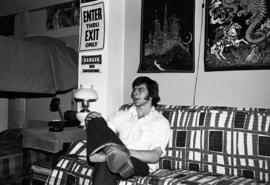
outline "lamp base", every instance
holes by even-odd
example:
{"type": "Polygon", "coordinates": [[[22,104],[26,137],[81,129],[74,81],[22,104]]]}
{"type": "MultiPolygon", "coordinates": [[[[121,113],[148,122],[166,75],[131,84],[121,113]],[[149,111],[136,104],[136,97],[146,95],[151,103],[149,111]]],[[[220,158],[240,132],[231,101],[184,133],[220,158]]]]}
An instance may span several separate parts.
{"type": "Polygon", "coordinates": [[[80,122],[79,128],[80,127],[84,128],[85,126],[85,119],[89,112],[77,112],[76,115],[77,118],[80,122]]]}

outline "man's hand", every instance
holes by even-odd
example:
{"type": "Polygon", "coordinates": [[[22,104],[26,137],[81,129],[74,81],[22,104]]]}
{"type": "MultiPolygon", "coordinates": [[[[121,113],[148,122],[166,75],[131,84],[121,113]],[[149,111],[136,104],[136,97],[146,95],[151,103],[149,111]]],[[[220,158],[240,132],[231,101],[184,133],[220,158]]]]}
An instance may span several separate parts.
{"type": "Polygon", "coordinates": [[[100,118],[101,117],[101,113],[93,111],[94,112],[89,112],[85,119],[85,121],[91,120],[93,118],[100,118]]]}
{"type": "Polygon", "coordinates": [[[102,152],[98,152],[100,153],[96,153],[94,154],[89,156],[89,160],[92,162],[105,162],[106,160],[106,155],[102,152]]]}

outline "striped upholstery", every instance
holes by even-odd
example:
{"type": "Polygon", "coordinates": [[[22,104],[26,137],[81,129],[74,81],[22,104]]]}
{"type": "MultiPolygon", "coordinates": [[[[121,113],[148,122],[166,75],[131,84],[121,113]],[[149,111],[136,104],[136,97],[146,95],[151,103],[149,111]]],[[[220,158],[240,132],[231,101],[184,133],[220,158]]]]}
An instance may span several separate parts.
{"type": "Polygon", "coordinates": [[[233,145],[233,166],[234,174],[238,176],[246,176],[252,178],[259,179],[265,181],[269,181],[270,167],[270,126],[269,128],[270,120],[270,113],[263,111],[241,111],[237,110],[235,118],[234,129],[233,138],[234,136],[233,145]]]}
{"type": "Polygon", "coordinates": [[[200,171],[199,170],[201,167],[201,155],[202,149],[200,144],[201,142],[201,136],[200,138],[201,132],[200,127],[197,126],[198,122],[198,118],[200,115],[200,111],[204,109],[202,106],[196,109],[193,107],[186,107],[182,108],[178,107],[167,107],[163,106],[160,110],[167,119],[169,119],[171,124],[172,135],[170,139],[169,144],[166,151],[167,151],[166,156],[163,160],[161,168],[174,169],[187,169],[200,171]]]}
{"type": "MultiPolygon", "coordinates": [[[[241,110],[230,107],[200,107],[193,110],[191,106],[185,110],[174,110],[170,109],[172,116],[168,117],[170,121],[172,130],[172,136],[169,144],[167,148],[167,155],[161,162],[161,168],[173,169],[183,169],[222,174],[250,178],[260,181],[269,181],[269,177],[270,147],[270,141],[269,132],[270,114],[268,109],[262,110],[257,109],[241,110]]],[[[179,109],[179,107],[174,108],[179,109]]]]}
{"type": "Polygon", "coordinates": [[[58,163],[54,169],[53,170],[51,174],[48,178],[46,182],[46,184],[64,184],[68,183],[72,184],[77,183],[75,184],[87,185],[91,183],[92,166],[91,168],[86,161],[79,159],[75,157],[64,156],[58,163]]]}
{"type": "Polygon", "coordinates": [[[223,110],[215,109],[208,109],[205,113],[201,127],[202,131],[202,137],[204,142],[202,142],[202,167],[201,171],[208,172],[212,172],[227,175],[233,175],[232,170],[232,145],[233,128],[232,126],[234,109],[223,110]]]}
{"type": "MultiPolygon", "coordinates": [[[[193,171],[180,169],[174,170],[173,171],[166,169],[160,169],[158,170],[152,174],[146,177],[135,177],[134,180],[137,184],[138,185],[151,185],[176,185],[180,184],[191,185],[196,185],[200,184],[205,185],[215,184],[222,185],[250,185],[254,184],[254,180],[252,179],[248,179],[241,177],[223,175],[204,172],[193,171]]],[[[262,185],[266,183],[264,183],[255,183],[258,185],[262,185]]]]}
{"type": "MultiPolygon", "coordinates": [[[[119,181],[119,184],[155,185],[194,184],[222,184],[226,185],[235,184],[269,184],[270,148],[270,109],[238,109],[233,107],[187,106],[160,105],[156,108],[170,121],[171,127],[171,137],[167,147],[165,157],[160,160],[160,169],[146,177],[135,177],[131,178],[126,181],[119,181]]],[[[76,172],[79,177],[88,181],[76,180],[76,184],[91,184],[91,179],[92,167],[87,165],[86,154],[86,141],[80,141],[71,146],[68,157],[67,162],[60,161],[58,166],[47,180],[47,185],[57,184],[61,185],[65,185],[67,174],[76,174],[73,170],[76,165],[78,169],[84,169],[76,172]],[[59,167],[60,163],[66,165],[59,167]],[[71,164],[67,169],[68,164],[71,164]]],[[[130,108],[131,104],[126,104],[119,108],[123,110],[130,108]]]]}

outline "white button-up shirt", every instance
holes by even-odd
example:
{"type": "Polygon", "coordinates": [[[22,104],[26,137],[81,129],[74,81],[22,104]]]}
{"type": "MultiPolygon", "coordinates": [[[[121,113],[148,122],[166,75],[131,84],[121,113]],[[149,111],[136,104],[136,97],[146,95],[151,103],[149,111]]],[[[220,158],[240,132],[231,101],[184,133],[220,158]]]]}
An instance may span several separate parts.
{"type": "MultiPolygon", "coordinates": [[[[121,111],[115,113],[108,121],[108,126],[116,133],[118,133],[119,137],[128,149],[141,150],[151,150],[158,147],[161,147],[163,153],[161,154],[164,155],[165,153],[165,148],[168,143],[170,135],[170,125],[167,119],[161,114],[153,107],[147,115],[139,119],[135,106],[132,106],[129,110],[121,111]]],[[[152,164],[148,164],[151,173],[158,168],[158,163],[152,164]]]]}

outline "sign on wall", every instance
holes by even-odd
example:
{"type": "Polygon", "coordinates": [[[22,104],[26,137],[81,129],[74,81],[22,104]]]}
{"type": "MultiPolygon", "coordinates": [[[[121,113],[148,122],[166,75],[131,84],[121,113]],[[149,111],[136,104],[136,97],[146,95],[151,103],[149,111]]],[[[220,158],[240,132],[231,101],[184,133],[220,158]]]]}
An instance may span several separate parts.
{"type": "Polygon", "coordinates": [[[104,49],[104,44],[105,24],[104,5],[103,1],[99,3],[93,4],[82,4],[81,9],[80,30],[80,39],[79,50],[83,51],[90,50],[104,49]]]}
{"type": "Polygon", "coordinates": [[[80,60],[81,65],[82,73],[97,73],[101,72],[102,56],[100,55],[82,55],[80,58],[81,62],[80,60]]]}

